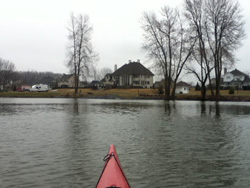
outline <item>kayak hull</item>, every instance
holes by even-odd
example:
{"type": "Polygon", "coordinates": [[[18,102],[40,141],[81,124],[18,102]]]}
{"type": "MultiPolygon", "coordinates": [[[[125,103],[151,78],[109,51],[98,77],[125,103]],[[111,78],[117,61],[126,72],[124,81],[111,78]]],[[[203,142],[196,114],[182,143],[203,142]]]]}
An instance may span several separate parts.
{"type": "Polygon", "coordinates": [[[113,187],[126,188],[130,188],[130,186],[127,180],[123,170],[114,145],[112,144],[110,147],[109,153],[108,154],[105,158],[105,164],[101,175],[97,184],[96,188],[104,188],[113,187]]]}

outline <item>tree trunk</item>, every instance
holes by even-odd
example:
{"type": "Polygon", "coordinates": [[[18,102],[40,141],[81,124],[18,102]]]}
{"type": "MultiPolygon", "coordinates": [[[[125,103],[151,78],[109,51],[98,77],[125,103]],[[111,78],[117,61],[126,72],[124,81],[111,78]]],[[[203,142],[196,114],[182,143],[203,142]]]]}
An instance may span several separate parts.
{"type": "Polygon", "coordinates": [[[209,81],[209,85],[212,97],[213,96],[215,95],[214,92],[213,87],[211,81],[211,76],[212,75],[208,74],[209,81]]]}
{"type": "Polygon", "coordinates": [[[75,71],[74,69],[75,73],[74,71],[75,80],[73,81],[75,81],[74,86],[75,84],[75,94],[77,94],[78,90],[76,83],[77,83],[77,68],[75,64],[75,71]]]}
{"type": "Polygon", "coordinates": [[[176,79],[173,84],[174,84],[172,90],[171,96],[174,100],[175,96],[176,84],[176,79]]]}
{"type": "Polygon", "coordinates": [[[170,79],[165,79],[165,99],[168,100],[169,100],[170,94],[171,85],[171,81],[168,80],[170,79]]]}
{"type": "Polygon", "coordinates": [[[220,99],[220,79],[219,75],[216,79],[216,101],[219,101],[220,99]]]}
{"type": "Polygon", "coordinates": [[[206,89],[207,91],[205,83],[201,83],[201,100],[204,101],[206,100],[206,89]]]}

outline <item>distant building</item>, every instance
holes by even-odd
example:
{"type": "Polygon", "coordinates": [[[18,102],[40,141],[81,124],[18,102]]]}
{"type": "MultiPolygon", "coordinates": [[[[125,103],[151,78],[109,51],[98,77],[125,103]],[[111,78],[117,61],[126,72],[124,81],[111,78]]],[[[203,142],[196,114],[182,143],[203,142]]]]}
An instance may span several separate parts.
{"type": "Polygon", "coordinates": [[[87,81],[80,81],[80,85],[79,86],[83,88],[89,87],[89,85],[87,81]]]}
{"type": "Polygon", "coordinates": [[[188,94],[190,90],[191,86],[192,85],[190,85],[185,82],[181,81],[176,84],[176,88],[175,93],[178,94],[188,94]]]}
{"type": "Polygon", "coordinates": [[[75,87],[75,79],[74,74],[64,74],[59,78],[57,84],[58,82],[57,86],[60,88],[75,87]]]}
{"type": "Polygon", "coordinates": [[[111,88],[116,87],[116,82],[115,78],[112,74],[108,73],[110,74],[106,74],[105,76],[101,81],[103,84],[105,88],[111,88]]]}
{"type": "Polygon", "coordinates": [[[238,87],[239,89],[243,89],[241,88],[248,86],[249,88],[250,84],[250,79],[248,75],[236,69],[230,72],[227,72],[227,69],[225,69],[224,72],[222,86],[225,87],[238,87]]]}
{"type": "Polygon", "coordinates": [[[90,87],[94,88],[98,89],[97,88],[101,87],[101,82],[97,80],[93,80],[89,85],[90,87]]]}
{"type": "Polygon", "coordinates": [[[106,88],[107,87],[113,86],[114,87],[122,87],[131,88],[135,87],[135,88],[139,87],[144,88],[149,88],[153,87],[153,78],[154,74],[148,69],[143,66],[140,62],[140,60],[136,60],[138,61],[136,62],[129,61],[129,63],[122,66],[116,70],[111,74],[107,74],[102,81],[106,88]]]}
{"type": "Polygon", "coordinates": [[[8,89],[15,91],[29,91],[31,87],[31,85],[30,85],[25,82],[21,80],[16,80],[18,81],[15,81],[11,84],[9,86],[10,88],[8,89]]]}

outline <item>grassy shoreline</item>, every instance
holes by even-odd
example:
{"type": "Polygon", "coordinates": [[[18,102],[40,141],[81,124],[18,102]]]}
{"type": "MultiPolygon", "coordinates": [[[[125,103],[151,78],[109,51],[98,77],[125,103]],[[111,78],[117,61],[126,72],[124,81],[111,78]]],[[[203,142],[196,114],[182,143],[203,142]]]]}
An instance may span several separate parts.
{"type": "MultiPolygon", "coordinates": [[[[146,99],[144,100],[151,99],[164,100],[166,96],[157,94],[158,89],[116,89],[102,90],[84,89],[80,89],[78,94],[74,94],[74,89],[57,89],[59,90],[54,90],[47,92],[16,92],[12,91],[6,92],[0,92],[0,97],[5,98],[3,97],[28,98],[84,98],[115,99],[117,98],[122,99],[146,99]]],[[[240,90],[235,92],[235,94],[229,94],[228,90],[221,90],[221,101],[250,101],[250,91],[246,91],[240,90]]],[[[195,91],[192,89],[189,94],[177,94],[175,100],[201,100],[201,96],[199,91],[195,91]]],[[[214,101],[214,99],[208,91],[207,98],[208,101],[214,101]]]]}

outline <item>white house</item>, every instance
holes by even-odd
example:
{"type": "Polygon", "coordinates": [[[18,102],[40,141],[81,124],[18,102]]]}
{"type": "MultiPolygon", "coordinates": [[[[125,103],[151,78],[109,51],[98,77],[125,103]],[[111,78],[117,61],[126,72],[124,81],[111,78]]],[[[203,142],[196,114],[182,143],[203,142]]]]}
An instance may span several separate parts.
{"type": "Polygon", "coordinates": [[[113,75],[109,73],[110,74],[106,74],[104,78],[104,79],[101,80],[101,81],[104,85],[106,88],[111,88],[115,87],[116,80],[115,79],[113,75]]]}
{"type": "Polygon", "coordinates": [[[191,86],[185,82],[181,81],[176,84],[176,88],[175,93],[178,94],[188,94],[190,91],[191,86]]]}
{"type": "Polygon", "coordinates": [[[242,86],[249,86],[250,84],[249,76],[246,74],[236,69],[230,72],[229,71],[228,73],[226,68],[224,71],[223,80],[223,84],[221,84],[225,87],[232,87],[230,86],[242,88],[242,86]]]}
{"type": "Polygon", "coordinates": [[[75,81],[74,74],[68,74],[70,75],[64,74],[59,78],[58,83],[58,87],[63,87],[61,88],[65,87],[63,88],[68,87],[75,87],[75,81]]]}

